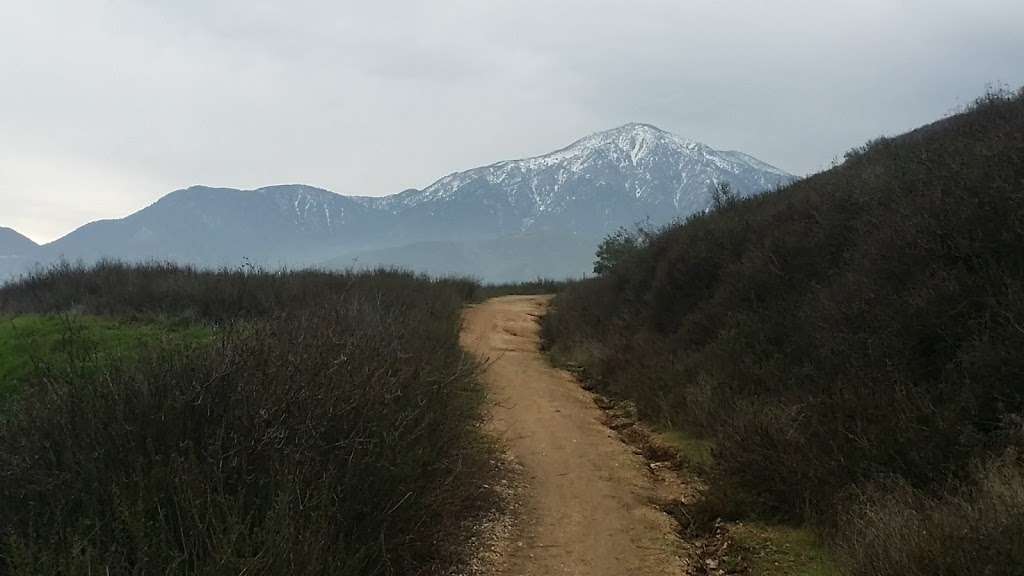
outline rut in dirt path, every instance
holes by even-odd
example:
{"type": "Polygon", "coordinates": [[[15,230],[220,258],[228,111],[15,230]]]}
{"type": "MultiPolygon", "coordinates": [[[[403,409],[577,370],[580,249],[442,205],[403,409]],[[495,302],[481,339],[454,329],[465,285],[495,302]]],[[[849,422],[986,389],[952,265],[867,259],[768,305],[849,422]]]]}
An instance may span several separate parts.
{"type": "Polygon", "coordinates": [[[553,368],[539,351],[539,317],[545,312],[550,296],[514,296],[490,300],[466,311],[462,338],[464,347],[489,362],[484,378],[492,399],[489,427],[523,469],[524,484],[518,532],[494,573],[503,576],[550,576],[566,574],[596,576],[680,575],[687,573],[680,542],[675,535],[673,521],[653,504],[671,498],[672,487],[660,484],[637,455],[602,424],[602,413],[569,373],[553,368]]]}

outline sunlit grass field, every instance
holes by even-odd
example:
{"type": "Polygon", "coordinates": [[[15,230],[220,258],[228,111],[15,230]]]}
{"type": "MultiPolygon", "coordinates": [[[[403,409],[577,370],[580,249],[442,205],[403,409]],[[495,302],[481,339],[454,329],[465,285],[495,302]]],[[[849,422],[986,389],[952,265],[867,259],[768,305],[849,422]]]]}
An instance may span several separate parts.
{"type": "Polygon", "coordinates": [[[213,331],[209,326],[165,320],[132,321],[101,317],[66,314],[58,315],[34,315],[0,316],[0,402],[8,400],[19,393],[25,384],[41,371],[68,370],[95,371],[146,350],[158,347],[209,342],[213,337],[213,331]]]}

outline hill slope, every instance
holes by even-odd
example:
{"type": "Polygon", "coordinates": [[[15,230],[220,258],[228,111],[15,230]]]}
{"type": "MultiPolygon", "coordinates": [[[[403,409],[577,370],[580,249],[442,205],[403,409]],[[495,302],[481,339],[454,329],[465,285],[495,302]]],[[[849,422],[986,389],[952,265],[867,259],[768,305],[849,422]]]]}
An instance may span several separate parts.
{"type": "Polygon", "coordinates": [[[742,201],[655,234],[644,247],[622,250],[606,275],[571,288],[558,297],[545,329],[557,356],[580,364],[606,392],[633,399],[646,418],[672,425],[715,445],[707,514],[768,516],[825,525],[838,534],[853,574],[1003,574],[1024,559],[1024,496],[1019,489],[1024,473],[1024,328],[1024,94],[989,96],[968,111],[893,139],[881,139],[850,153],[843,165],[773,193],[742,201]]]}
{"type": "Polygon", "coordinates": [[[32,253],[38,248],[37,244],[25,236],[10,228],[0,227],[0,257],[9,256],[24,256],[32,253]]]}
{"type": "Polygon", "coordinates": [[[38,255],[38,245],[27,237],[10,228],[0,227],[0,284],[22,272],[29,269],[38,255]]]}
{"type": "Polygon", "coordinates": [[[263,187],[252,191],[196,186],[169,194],[150,206],[123,219],[92,222],[41,249],[47,256],[89,260],[104,257],[132,260],[155,258],[208,265],[239,265],[245,257],[264,264],[307,264],[331,256],[341,247],[363,246],[382,227],[377,212],[343,196],[321,189],[300,185],[263,187]]]}

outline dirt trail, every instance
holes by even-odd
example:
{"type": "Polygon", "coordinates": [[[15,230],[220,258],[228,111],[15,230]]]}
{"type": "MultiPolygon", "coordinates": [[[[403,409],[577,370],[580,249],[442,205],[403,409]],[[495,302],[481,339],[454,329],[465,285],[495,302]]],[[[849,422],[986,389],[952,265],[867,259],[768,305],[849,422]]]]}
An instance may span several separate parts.
{"type": "Polygon", "coordinates": [[[602,423],[602,413],[569,373],[553,368],[539,352],[539,319],[551,297],[537,296],[516,296],[492,299],[467,311],[462,337],[464,347],[490,362],[484,377],[493,399],[490,424],[523,470],[523,499],[516,542],[508,548],[495,572],[503,576],[550,576],[566,574],[596,576],[684,575],[687,571],[671,520],[652,503],[669,498],[673,487],[664,485],[648,469],[645,462],[602,423]]]}

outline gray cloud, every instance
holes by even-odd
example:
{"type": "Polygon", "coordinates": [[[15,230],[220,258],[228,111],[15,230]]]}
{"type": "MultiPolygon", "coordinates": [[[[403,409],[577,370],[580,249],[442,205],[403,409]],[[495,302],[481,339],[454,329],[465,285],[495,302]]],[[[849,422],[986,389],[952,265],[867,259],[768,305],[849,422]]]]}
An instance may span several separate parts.
{"type": "Polygon", "coordinates": [[[43,0],[5,6],[0,36],[0,222],[46,241],[90,219],[122,216],[177,188],[196,183],[250,187],[283,182],[307,182],[343,193],[379,195],[426,185],[445,173],[501,159],[545,152],[584,134],[634,120],[648,122],[717,147],[741,149],[797,173],[816,171],[847,149],[881,133],[895,133],[936,118],[979,95],[988,83],[1024,84],[1024,46],[1017,28],[1024,19],[1024,5],[1015,0],[796,1],[710,0],[609,2],[576,0],[346,2],[244,0],[209,1],[43,0]]]}

